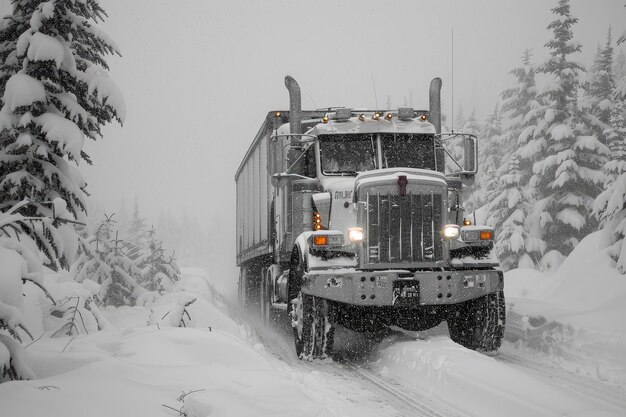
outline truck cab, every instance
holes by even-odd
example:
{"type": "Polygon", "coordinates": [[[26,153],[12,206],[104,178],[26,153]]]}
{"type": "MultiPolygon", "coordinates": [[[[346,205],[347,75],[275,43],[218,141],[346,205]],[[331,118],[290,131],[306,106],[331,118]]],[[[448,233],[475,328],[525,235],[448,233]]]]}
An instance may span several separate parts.
{"type": "Polygon", "coordinates": [[[343,107],[303,112],[299,107],[299,89],[293,79],[286,81],[291,97],[290,112],[272,112],[266,121],[267,196],[268,210],[268,254],[241,265],[240,298],[243,305],[252,304],[269,323],[274,309],[286,309],[292,321],[296,351],[301,359],[323,358],[331,354],[334,326],[339,325],[358,331],[374,330],[386,326],[396,326],[410,330],[424,330],[447,320],[452,339],[472,349],[495,350],[499,346],[504,326],[503,276],[493,252],[494,229],[469,224],[463,215],[462,187],[471,182],[477,170],[477,137],[461,133],[440,133],[440,79],[431,82],[431,109],[426,111],[403,108],[395,110],[357,110],[343,107]]]}

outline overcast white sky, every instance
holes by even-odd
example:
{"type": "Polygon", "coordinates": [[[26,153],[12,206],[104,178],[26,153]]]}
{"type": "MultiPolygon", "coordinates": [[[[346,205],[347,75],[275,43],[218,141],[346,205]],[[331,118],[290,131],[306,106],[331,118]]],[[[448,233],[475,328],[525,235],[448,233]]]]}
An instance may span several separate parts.
{"type": "MultiPolygon", "coordinates": [[[[372,107],[376,105],[372,82],[374,77],[379,107],[385,106],[389,95],[393,107],[412,101],[415,108],[426,108],[428,83],[435,75],[443,78],[444,112],[451,113],[451,32],[454,27],[454,109],[461,103],[467,115],[476,106],[479,120],[494,109],[499,92],[514,81],[507,73],[519,63],[524,48],[533,48],[537,63],[547,56],[543,46],[552,36],[545,28],[554,17],[549,10],[557,4],[557,0],[383,1],[226,0],[101,0],[110,18],[100,27],[116,40],[124,57],[110,58],[111,76],[125,93],[128,114],[124,127],[114,126],[105,127],[105,139],[87,146],[96,166],[83,169],[91,193],[109,211],[116,211],[123,196],[129,208],[137,194],[141,211],[155,221],[161,209],[177,214],[183,210],[204,220],[206,225],[217,220],[232,224],[233,235],[221,237],[226,242],[234,242],[235,185],[233,177],[242,157],[268,110],[288,108],[288,96],[282,80],[289,73],[301,83],[304,108],[335,106],[372,107]]],[[[577,59],[588,66],[599,42],[604,44],[609,24],[618,35],[626,28],[625,0],[572,0],[572,13],[581,20],[574,28],[575,38],[583,43],[583,53],[577,59]]],[[[4,15],[10,11],[7,0],[3,0],[0,10],[4,15]]]]}

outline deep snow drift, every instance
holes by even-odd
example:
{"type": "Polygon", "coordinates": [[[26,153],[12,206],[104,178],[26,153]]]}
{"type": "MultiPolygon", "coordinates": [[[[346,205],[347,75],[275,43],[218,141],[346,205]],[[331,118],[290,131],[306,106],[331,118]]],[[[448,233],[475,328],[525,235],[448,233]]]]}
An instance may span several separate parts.
{"type": "MultiPolygon", "coordinates": [[[[31,367],[38,379],[0,384],[0,398],[3,414],[14,416],[57,415],[70,417],[87,415],[170,416],[399,416],[392,398],[369,390],[357,376],[341,373],[341,366],[301,363],[292,356],[275,352],[279,349],[290,349],[290,340],[282,340],[277,348],[270,329],[254,328],[238,317],[211,285],[209,274],[197,269],[185,269],[184,277],[168,295],[142,300],[143,306],[103,309],[101,319],[106,318],[104,330],[95,331],[95,320],[85,311],[79,335],[66,336],[56,331],[64,325],[63,318],[53,317],[35,326],[33,310],[49,308],[48,301],[37,291],[28,291],[22,308],[29,326],[41,337],[28,346],[31,367]]],[[[598,232],[587,237],[552,276],[529,270],[515,270],[504,275],[508,307],[506,342],[497,354],[489,356],[460,347],[449,340],[445,324],[433,331],[385,338],[363,366],[383,376],[405,391],[418,393],[456,415],[501,416],[505,409],[510,416],[553,415],[620,416],[626,414],[626,345],[625,332],[626,302],[626,277],[617,273],[612,260],[598,248],[600,236],[598,232]]],[[[54,297],[58,299],[93,290],[57,275],[47,275],[45,281],[54,297]]]]}

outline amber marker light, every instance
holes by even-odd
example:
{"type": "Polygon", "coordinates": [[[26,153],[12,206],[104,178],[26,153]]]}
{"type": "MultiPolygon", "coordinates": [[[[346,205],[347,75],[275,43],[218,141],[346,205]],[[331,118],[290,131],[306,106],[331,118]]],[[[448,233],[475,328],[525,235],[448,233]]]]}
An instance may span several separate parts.
{"type": "Polygon", "coordinates": [[[392,113],[387,113],[385,117],[385,119],[389,121],[392,120],[393,116],[392,113]]]}
{"type": "Polygon", "coordinates": [[[328,116],[324,116],[322,120],[323,120],[323,123],[328,123],[329,119],[329,118],[328,116]]]}
{"type": "Polygon", "coordinates": [[[466,226],[470,226],[472,224],[471,220],[467,219],[466,218],[463,222],[463,225],[466,226]]]}
{"type": "Polygon", "coordinates": [[[321,214],[317,211],[313,213],[313,224],[314,230],[320,230],[322,229],[321,218],[321,214]]]}
{"type": "Polygon", "coordinates": [[[366,116],[364,115],[366,114],[360,114],[359,119],[361,121],[365,121],[366,116]]]}
{"type": "Polygon", "coordinates": [[[379,120],[380,116],[380,113],[377,112],[373,114],[372,119],[375,120],[379,120]]]}
{"type": "Polygon", "coordinates": [[[314,238],[314,245],[317,246],[324,246],[328,245],[328,236],[326,235],[315,235],[314,238]]]}
{"type": "Polygon", "coordinates": [[[422,114],[420,117],[420,119],[423,123],[424,122],[428,120],[428,116],[426,114],[422,114]]]}
{"type": "Polygon", "coordinates": [[[493,231],[489,230],[482,230],[480,233],[480,239],[483,240],[492,240],[494,235],[493,231]]]}
{"type": "Polygon", "coordinates": [[[277,118],[282,116],[282,113],[280,111],[276,111],[278,112],[275,112],[275,117],[277,117],[277,118]]]}

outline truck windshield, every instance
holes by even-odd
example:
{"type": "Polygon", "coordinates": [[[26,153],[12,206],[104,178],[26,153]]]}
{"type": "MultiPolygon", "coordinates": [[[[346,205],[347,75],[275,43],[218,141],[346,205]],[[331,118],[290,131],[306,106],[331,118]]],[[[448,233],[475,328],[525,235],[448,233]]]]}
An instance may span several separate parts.
{"type": "Polygon", "coordinates": [[[355,175],[360,172],[376,169],[377,167],[376,137],[371,134],[352,134],[348,135],[327,135],[319,137],[320,155],[322,172],[326,175],[355,175]]]}
{"type": "Polygon", "coordinates": [[[383,168],[390,168],[401,167],[425,169],[435,170],[435,165],[434,142],[432,135],[416,134],[394,134],[384,133],[379,137],[381,138],[382,160],[383,168]]]}

